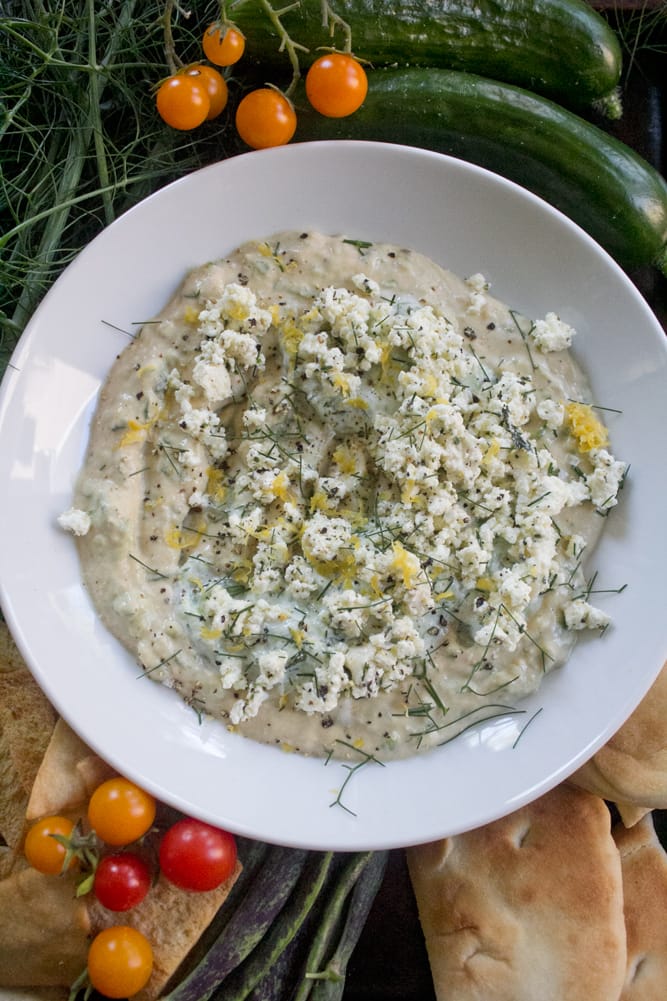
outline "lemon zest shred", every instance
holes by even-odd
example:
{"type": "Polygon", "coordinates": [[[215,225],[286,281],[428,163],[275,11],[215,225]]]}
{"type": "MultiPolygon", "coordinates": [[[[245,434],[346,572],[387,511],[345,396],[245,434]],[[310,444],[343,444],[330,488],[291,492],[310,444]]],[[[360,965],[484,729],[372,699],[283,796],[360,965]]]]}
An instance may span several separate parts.
{"type": "Polygon", "coordinates": [[[143,423],[130,418],[127,423],[127,430],[115,447],[120,449],[127,446],[145,441],[147,436],[148,431],[152,428],[158,418],[156,417],[147,422],[143,423]]]}
{"type": "Polygon", "coordinates": [[[353,453],[350,448],[344,445],[339,445],[332,454],[332,458],[342,473],[346,475],[352,475],[356,470],[356,460],[353,453]]]}
{"type": "Polygon", "coordinates": [[[207,640],[214,640],[219,639],[222,635],[222,630],[214,627],[202,626],[200,632],[202,639],[207,640]]]}
{"type": "Polygon", "coordinates": [[[481,461],[484,466],[488,466],[499,452],[500,450],[500,442],[494,438],[483,456],[481,461]]]}
{"type": "Polygon", "coordinates": [[[407,589],[414,587],[416,578],[421,570],[421,566],[417,557],[405,549],[401,542],[397,540],[392,543],[392,549],[394,557],[390,565],[390,569],[401,574],[404,587],[407,589]]]}
{"type": "Polygon", "coordinates": [[[349,397],[350,393],[350,380],[349,375],[343,372],[333,372],[331,376],[331,381],[334,387],[340,391],[344,397],[349,397]]]}
{"type": "Polygon", "coordinates": [[[571,401],[565,406],[567,422],[571,433],[576,440],[579,451],[584,453],[607,445],[609,440],[608,435],[608,430],[595,414],[593,408],[589,405],[571,401]]]}
{"type": "Polygon", "coordinates": [[[213,502],[219,504],[224,501],[227,491],[226,485],[223,481],[225,476],[223,470],[213,467],[209,467],[207,471],[207,485],[206,490],[213,502]]]}

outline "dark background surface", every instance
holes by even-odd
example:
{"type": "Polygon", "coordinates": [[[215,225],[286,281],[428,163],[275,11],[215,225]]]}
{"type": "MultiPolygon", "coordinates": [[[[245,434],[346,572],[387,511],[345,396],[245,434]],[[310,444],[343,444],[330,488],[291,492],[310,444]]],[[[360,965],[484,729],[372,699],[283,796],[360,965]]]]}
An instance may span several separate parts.
{"type": "MultiPolygon", "coordinates": [[[[403,850],[391,851],[385,877],[357,946],[350,960],[344,997],[345,1001],[434,1001],[435,997],[424,943],[403,850]]],[[[667,167],[666,119],[667,115],[667,16],[663,16],[660,29],[647,32],[646,23],[636,50],[624,52],[626,68],[623,84],[624,115],[620,121],[612,124],[597,122],[635,149],[665,175],[667,167]]],[[[640,9],[667,7],[665,0],[648,4],[611,0],[611,3],[595,3],[629,44],[639,25],[640,9]]],[[[654,269],[648,268],[629,274],[667,331],[667,280],[654,269]]],[[[663,844],[667,848],[667,811],[653,811],[654,824],[663,844]]]]}

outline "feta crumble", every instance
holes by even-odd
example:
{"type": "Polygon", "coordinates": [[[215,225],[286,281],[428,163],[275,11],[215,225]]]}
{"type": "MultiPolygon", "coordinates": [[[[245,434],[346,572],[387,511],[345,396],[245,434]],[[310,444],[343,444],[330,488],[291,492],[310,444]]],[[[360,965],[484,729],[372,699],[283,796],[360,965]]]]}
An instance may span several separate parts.
{"type": "Polygon", "coordinates": [[[83,537],[89,532],[91,525],[91,520],[88,513],[78,508],[71,507],[58,516],[57,521],[60,527],[76,536],[83,537]]]}

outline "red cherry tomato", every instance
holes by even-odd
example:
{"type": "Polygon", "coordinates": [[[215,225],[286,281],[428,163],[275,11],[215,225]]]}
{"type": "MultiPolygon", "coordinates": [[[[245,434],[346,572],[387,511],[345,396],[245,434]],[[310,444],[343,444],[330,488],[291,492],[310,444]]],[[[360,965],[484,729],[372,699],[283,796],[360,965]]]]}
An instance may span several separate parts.
{"type": "Polygon", "coordinates": [[[366,72],[358,61],[351,56],[343,53],[330,53],[317,58],[307,72],[305,83],[306,94],[312,106],[324,116],[336,118],[348,116],[358,110],[367,96],[368,84],[366,72]]]}
{"type": "Polygon", "coordinates": [[[218,66],[230,66],[237,62],[243,54],[245,47],[245,38],[239,30],[233,27],[214,22],[207,27],[202,39],[202,46],[204,53],[209,61],[218,66]]]}
{"type": "Polygon", "coordinates": [[[135,994],[145,986],[151,976],[153,964],[153,952],[151,944],[142,933],[132,927],[120,925],[106,928],[94,938],[88,952],[88,974],[92,987],[108,998],[127,998],[135,994]]]}
{"type": "Polygon", "coordinates": [[[234,871],[237,857],[236,840],[230,833],[192,818],[182,818],[166,831],[160,843],[159,860],[162,872],[167,879],[182,889],[194,891],[205,891],[214,889],[224,882],[234,871]]]}
{"type": "Polygon", "coordinates": [[[101,784],[91,796],[88,807],[88,818],[90,825],[100,839],[110,845],[117,847],[126,845],[141,838],[152,826],[156,812],[156,801],[152,796],[125,778],[115,777],[101,784]]]}
{"type": "Polygon", "coordinates": [[[108,855],[103,857],[98,864],[94,875],[93,890],[98,901],[106,908],[113,911],[125,911],[134,907],[144,899],[150,889],[151,881],[150,868],[144,859],[137,855],[129,852],[108,855]]]}
{"type": "MultiPolygon", "coordinates": [[[[26,836],[24,846],[24,854],[29,864],[35,869],[46,874],[61,874],[67,850],[53,835],[70,837],[74,828],[73,822],[61,816],[49,816],[35,823],[29,830],[26,836]]],[[[69,867],[75,863],[73,858],[69,867]]]]}
{"type": "Polygon", "coordinates": [[[284,145],[290,141],[296,129],[296,115],[290,101],[277,90],[269,87],[254,90],[245,95],[238,105],[235,120],[237,131],[245,143],[252,148],[258,149],[284,145]]]}
{"type": "Polygon", "coordinates": [[[173,128],[184,131],[195,128],[205,122],[210,110],[210,99],[206,84],[200,79],[188,73],[178,73],[164,80],[156,93],[156,104],[157,110],[164,122],[173,128]]]}

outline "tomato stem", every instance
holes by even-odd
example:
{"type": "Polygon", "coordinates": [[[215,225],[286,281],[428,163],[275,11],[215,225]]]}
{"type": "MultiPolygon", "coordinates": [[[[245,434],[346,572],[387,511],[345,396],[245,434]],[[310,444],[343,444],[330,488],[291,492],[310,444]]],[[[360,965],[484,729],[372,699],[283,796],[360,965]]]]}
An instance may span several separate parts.
{"type": "Polygon", "coordinates": [[[162,17],[162,21],[164,42],[165,60],[169,70],[172,75],[178,72],[184,65],[177,53],[173,35],[172,20],[174,10],[181,12],[186,18],[190,14],[182,10],[177,0],[166,0],[162,17]]]}
{"type": "Polygon", "coordinates": [[[260,0],[261,5],[277,32],[280,39],[279,52],[286,51],[292,68],[292,80],[284,92],[284,96],[290,99],[296,88],[301,77],[301,72],[298,54],[298,50],[305,52],[309,51],[306,47],[294,41],[282,24],[281,18],[286,13],[299,6],[298,0],[276,11],[268,0],[260,0]]]}
{"type": "Polygon", "coordinates": [[[336,27],[340,28],[344,35],[344,45],[342,50],[338,50],[348,54],[352,54],[352,31],[350,25],[337,14],[332,8],[328,0],[322,0],[321,4],[322,12],[322,23],[323,27],[328,28],[332,39],[335,33],[336,27]]]}

